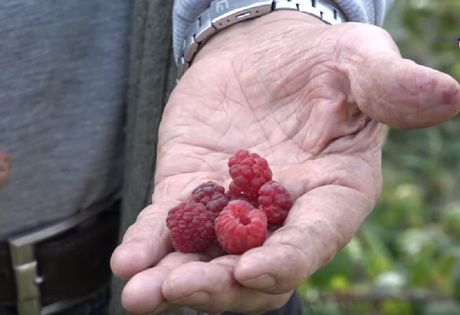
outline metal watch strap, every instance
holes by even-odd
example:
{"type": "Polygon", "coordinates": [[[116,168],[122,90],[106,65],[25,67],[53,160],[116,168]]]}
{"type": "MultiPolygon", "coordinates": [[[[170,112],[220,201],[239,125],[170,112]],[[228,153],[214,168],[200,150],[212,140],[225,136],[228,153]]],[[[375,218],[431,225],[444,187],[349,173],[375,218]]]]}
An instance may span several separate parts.
{"type": "Polygon", "coordinates": [[[180,56],[177,61],[178,69],[178,80],[187,71],[191,64],[195,55],[203,44],[218,31],[236,23],[264,15],[276,10],[294,10],[312,15],[319,18],[325,22],[332,25],[346,22],[345,16],[332,2],[325,0],[213,0],[207,10],[203,12],[189,28],[182,45],[180,56]]]}

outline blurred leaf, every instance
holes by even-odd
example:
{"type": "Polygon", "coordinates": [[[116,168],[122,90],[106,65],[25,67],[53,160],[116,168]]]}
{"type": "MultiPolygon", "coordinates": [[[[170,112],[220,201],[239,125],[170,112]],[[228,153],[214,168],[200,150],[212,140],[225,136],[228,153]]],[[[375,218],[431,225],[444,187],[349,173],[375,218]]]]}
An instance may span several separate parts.
{"type": "Polygon", "coordinates": [[[454,303],[446,301],[447,302],[435,302],[427,303],[426,307],[424,311],[423,315],[455,315],[460,314],[460,307],[454,303]]]}
{"type": "Polygon", "coordinates": [[[364,257],[365,268],[368,274],[373,278],[377,277],[381,273],[390,270],[393,265],[392,259],[390,254],[382,240],[379,236],[377,232],[378,230],[369,225],[363,228],[360,234],[360,239],[362,240],[364,249],[366,253],[364,257]]]}
{"type": "Polygon", "coordinates": [[[395,301],[390,300],[383,303],[382,308],[381,314],[384,315],[411,315],[413,314],[411,306],[409,302],[405,302],[395,301]]]}
{"type": "Polygon", "coordinates": [[[396,271],[389,271],[379,275],[375,281],[375,285],[377,290],[386,292],[391,293],[395,293],[403,290],[407,283],[406,276],[400,272],[396,271]]]}
{"type": "Polygon", "coordinates": [[[448,233],[458,241],[460,242],[460,202],[456,202],[456,203],[449,204],[445,209],[442,214],[442,223],[445,230],[448,233]]]}
{"type": "Polygon", "coordinates": [[[460,304],[460,257],[457,257],[452,273],[453,289],[453,295],[457,302],[460,304]]]}

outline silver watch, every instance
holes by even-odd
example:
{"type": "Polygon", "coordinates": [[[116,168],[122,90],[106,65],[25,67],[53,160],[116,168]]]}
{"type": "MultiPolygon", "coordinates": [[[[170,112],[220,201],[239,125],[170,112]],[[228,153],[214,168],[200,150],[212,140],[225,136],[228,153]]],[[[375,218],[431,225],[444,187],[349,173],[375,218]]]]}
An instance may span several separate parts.
{"type": "Polygon", "coordinates": [[[177,61],[178,69],[177,75],[179,79],[190,66],[196,53],[204,43],[218,31],[236,23],[264,15],[276,10],[294,10],[312,15],[329,24],[337,24],[346,22],[345,16],[331,1],[325,0],[212,0],[208,9],[204,11],[188,29],[187,33],[181,47],[180,56],[177,61]]]}

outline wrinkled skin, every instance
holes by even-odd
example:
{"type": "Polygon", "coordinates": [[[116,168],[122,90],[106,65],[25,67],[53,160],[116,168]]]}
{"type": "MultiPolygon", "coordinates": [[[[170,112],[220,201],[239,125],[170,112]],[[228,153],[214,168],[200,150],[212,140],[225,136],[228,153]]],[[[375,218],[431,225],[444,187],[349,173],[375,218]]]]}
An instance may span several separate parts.
{"type": "Polygon", "coordinates": [[[164,311],[186,306],[213,313],[229,310],[247,313],[258,313],[279,307],[286,302],[294,289],[309,275],[332,259],[336,252],[349,242],[377,200],[381,186],[381,152],[384,137],[382,123],[398,128],[420,128],[437,124],[455,115],[460,107],[460,89],[458,83],[447,75],[401,58],[395,44],[386,32],[374,26],[355,23],[329,26],[310,16],[294,12],[276,12],[249,22],[241,23],[219,33],[206,44],[171,95],[161,123],[153,203],[141,212],[136,222],[127,230],[122,243],[114,252],[111,263],[113,272],[121,278],[129,279],[122,294],[122,302],[125,308],[136,314],[164,311]],[[272,167],[274,178],[286,186],[296,200],[284,226],[273,233],[261,247],[253,249],[240,256],[230,255],[215,258],[211,252],[206,255],[173,253],[164,220],[168,209],[185,199],[198,184],[210,180],[228,186],[227,160],[238,149],[248,149],[266,157],[272,167]]]}
{"type": "Polygon", "coordinates": [[[11,168],[11,159],[9,155],[4,150],[3,152],[0,148],[0,188],[1,188],[5,185],[8,178],[10,174],[11,168]]]}

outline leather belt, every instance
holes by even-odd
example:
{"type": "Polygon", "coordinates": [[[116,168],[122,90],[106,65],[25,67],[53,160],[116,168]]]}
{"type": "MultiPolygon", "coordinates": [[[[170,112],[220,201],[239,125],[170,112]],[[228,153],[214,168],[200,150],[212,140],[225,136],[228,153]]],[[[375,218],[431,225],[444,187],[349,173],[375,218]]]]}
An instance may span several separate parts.
{"type": "Polygon", "coordinates": [[[103,208],[81,211],[75,216],[41,230],[0,242],[0,306],[7,306],[17,305],[19,314],[51,314],[57,310],[61,310],[76,304],[81,299],[108,285],[111,277],[110,264],[110,256],[118,241],[119,219],[119,211],[120,203],[111,201],[109,205],[105,204],[103,208]]]}

